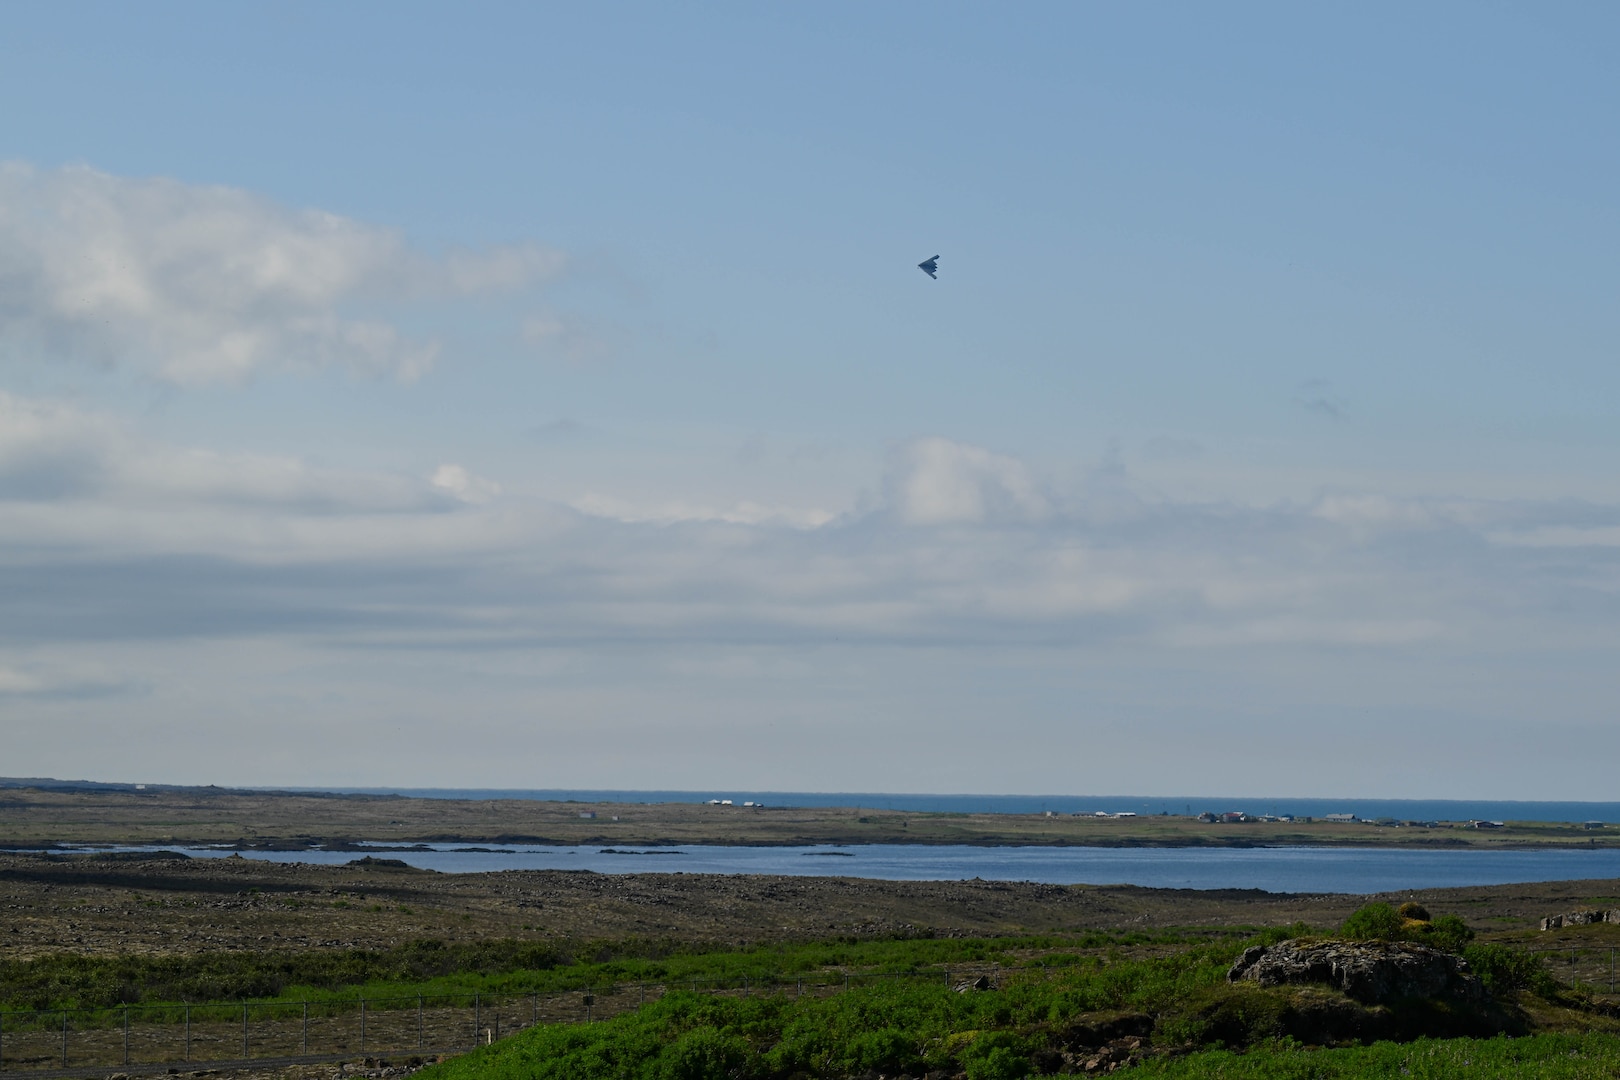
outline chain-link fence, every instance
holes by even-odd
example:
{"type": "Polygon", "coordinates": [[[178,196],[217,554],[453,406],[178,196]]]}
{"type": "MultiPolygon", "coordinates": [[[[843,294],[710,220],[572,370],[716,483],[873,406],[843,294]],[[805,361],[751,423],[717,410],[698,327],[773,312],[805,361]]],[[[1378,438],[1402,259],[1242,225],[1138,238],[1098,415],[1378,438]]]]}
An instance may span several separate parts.
{"type": "Polygon", "coordinates": [[[1541,960],[1548,973],[1560,982],[1582,989],[1613,994],[1617,992],[1617,956],[1620,952],[1620,947],[1602,946],[1587,946],[1529,950],[1541,960]]]}
{"type": "Polygon", "coordinates": [[[988,965],[894,973],[819,973],[813,976],[749,976],[616,984],[557,993],[426,995],[267,1003],[145,1006],[133,1005],[107,1009],[0,1011],[0,1071],[33,1072],[101,1068],[200,1067],[216,1063],[360,1055],[434,1055],[459,1052],[500,1039],[536,1024],[600,1020],[631,1011],[674,990],[742,997],[759,994],[823,997],[886,980],[905,979],[941,982],[948,986],[995,977],[996,968],[988,965]]]}

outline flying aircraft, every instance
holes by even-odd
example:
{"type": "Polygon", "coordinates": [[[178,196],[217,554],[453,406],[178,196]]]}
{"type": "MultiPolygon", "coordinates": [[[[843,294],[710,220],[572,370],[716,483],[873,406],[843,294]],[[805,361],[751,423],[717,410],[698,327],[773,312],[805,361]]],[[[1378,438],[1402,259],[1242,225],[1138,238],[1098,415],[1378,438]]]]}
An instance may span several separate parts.
{"type": "Polygon", "coordinates": [[[919,268],[926,272],[931,279],[937,280],[937,263],[940,256],[936,255],[918,264],[919,268]]]}

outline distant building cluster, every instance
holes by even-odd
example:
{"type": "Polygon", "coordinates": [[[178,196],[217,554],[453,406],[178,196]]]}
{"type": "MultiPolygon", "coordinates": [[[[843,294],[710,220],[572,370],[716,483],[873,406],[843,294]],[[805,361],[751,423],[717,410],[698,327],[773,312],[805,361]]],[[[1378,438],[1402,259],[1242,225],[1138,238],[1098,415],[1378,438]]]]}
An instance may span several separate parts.
{"type": "MultiPolygon", "coordinates": [[[[1507,828],[1504,821],[1472,820],[1465,822],[1449,822],[1433,820],[1399,819],[1388,817],[1364,819],[1353,813],[1334,813],[1324,815],[1318,820],[1332,824],[1357,824],[1389,828],[1465,828],[1486,830],[1507,828]]],[[[1251,814],[1234,810],[1223,812],[1206,811],[1197,815],[1196,820],[1204,823],[1217,824],[1291,822],[1311,823],[1319,819],[1289,815],[1251,814]]],[[[1582,827],[1591,830],[1604,828],[1604,822],[1590,821],[1582,823],[1582,827]]]]}
{"type": "MultiPolygon", "coordinates": [[[[715,806],[732,806],[736,805],[733,799],[721,799],[716,798],[707,800],[706,805],[715,806]]],[[[765,804],[762,802],[749,800],[751,801],[745,801],[740,805],[745,808],[762,808],[765,804]]]]}
{"type": "MultiPolygon", "coordinates": [[[[1258,822],[1265,823],[1292,822],[1297,819],[1292,815],[1282,815],[1264,814],[1252,815],[1242,811],[1233,810],[1224,812],[1205,811],[1197,816],[1196,820],[1206,823],[1219,823],[1228,824],[1258,822]]],[[[1299,820],[1309,821],[1309,818],[1299,820]]]]}

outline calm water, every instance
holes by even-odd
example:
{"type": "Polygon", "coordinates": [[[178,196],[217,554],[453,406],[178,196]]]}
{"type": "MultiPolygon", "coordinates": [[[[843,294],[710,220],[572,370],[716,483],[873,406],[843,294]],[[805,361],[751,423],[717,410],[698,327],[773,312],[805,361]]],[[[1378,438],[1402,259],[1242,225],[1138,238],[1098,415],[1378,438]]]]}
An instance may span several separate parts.
{"type": "Polygon", "coordinates": [[[559,801],[633,803],[701,803],[713,798],[760,802],[773,807],[859,807],[927,812],[1010,813],[1093,813],[1097,811],[1192,815],[1207,810],[1318,817],[1333,813],[1352,813],[1368,821],[1377,819],[1466,821],[1471,819],[1564,822],[1602,821],[1620,824],[1620,802],[1319,798],[1234,796],[1038,795],[834,793],[715,791],[658,791],[582,789],[323,788],[319,789],[289,789],[453,799],[487,799],[502,798],[559,801]]]}
{"type": "MultiPolygon", "coordinates": [[[[504,846],[498,850],[469,850],[467,845],[442,844],[412,851],[378,850],[378,857],[401,859],[414,866],[450,873],[484,872],[520,869],[555,869],[618,873],[660,872],[845,876],[895,880],[959,880],[975,878],[1052,883],[1124,884],[1191,889],[1256,888],[1274,892],[1377,892],[1407,889],[1594,878],[1620,878],[1620,849],[1544,851],[1279,848],[1207,849],[1026,848],[911,845],[772,847],[685,846],[668,848],[504,846]]],[[[351,852],[242,852],[245,858],[341,865],[360,856],[351,852]]],[[[181,848],[193,857],[225,857],[229,849],[181,848]]]]}

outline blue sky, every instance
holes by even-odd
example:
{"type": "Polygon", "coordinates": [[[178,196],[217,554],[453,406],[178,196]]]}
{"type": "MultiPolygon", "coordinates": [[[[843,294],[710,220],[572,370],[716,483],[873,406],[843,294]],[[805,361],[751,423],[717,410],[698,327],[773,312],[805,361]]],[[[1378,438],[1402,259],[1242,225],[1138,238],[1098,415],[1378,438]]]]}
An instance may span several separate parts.
{"type": "Polygon", "coordinates": [[[1617,16],[1608,5],[1432,4],[1334,8],[1278,4],[969,6],[37,5],[11,12],[1,54],[0,212],[0,707],[10,733],[4,772],[179,782],[1048,792],[1248,790],[1258,795],[1609,797],[1616,754],[1620,436],[1616,367],[1620,154],[1611,132],[1617,16]],[[938,282],[914,268],[939,253],[938,282]]]}

